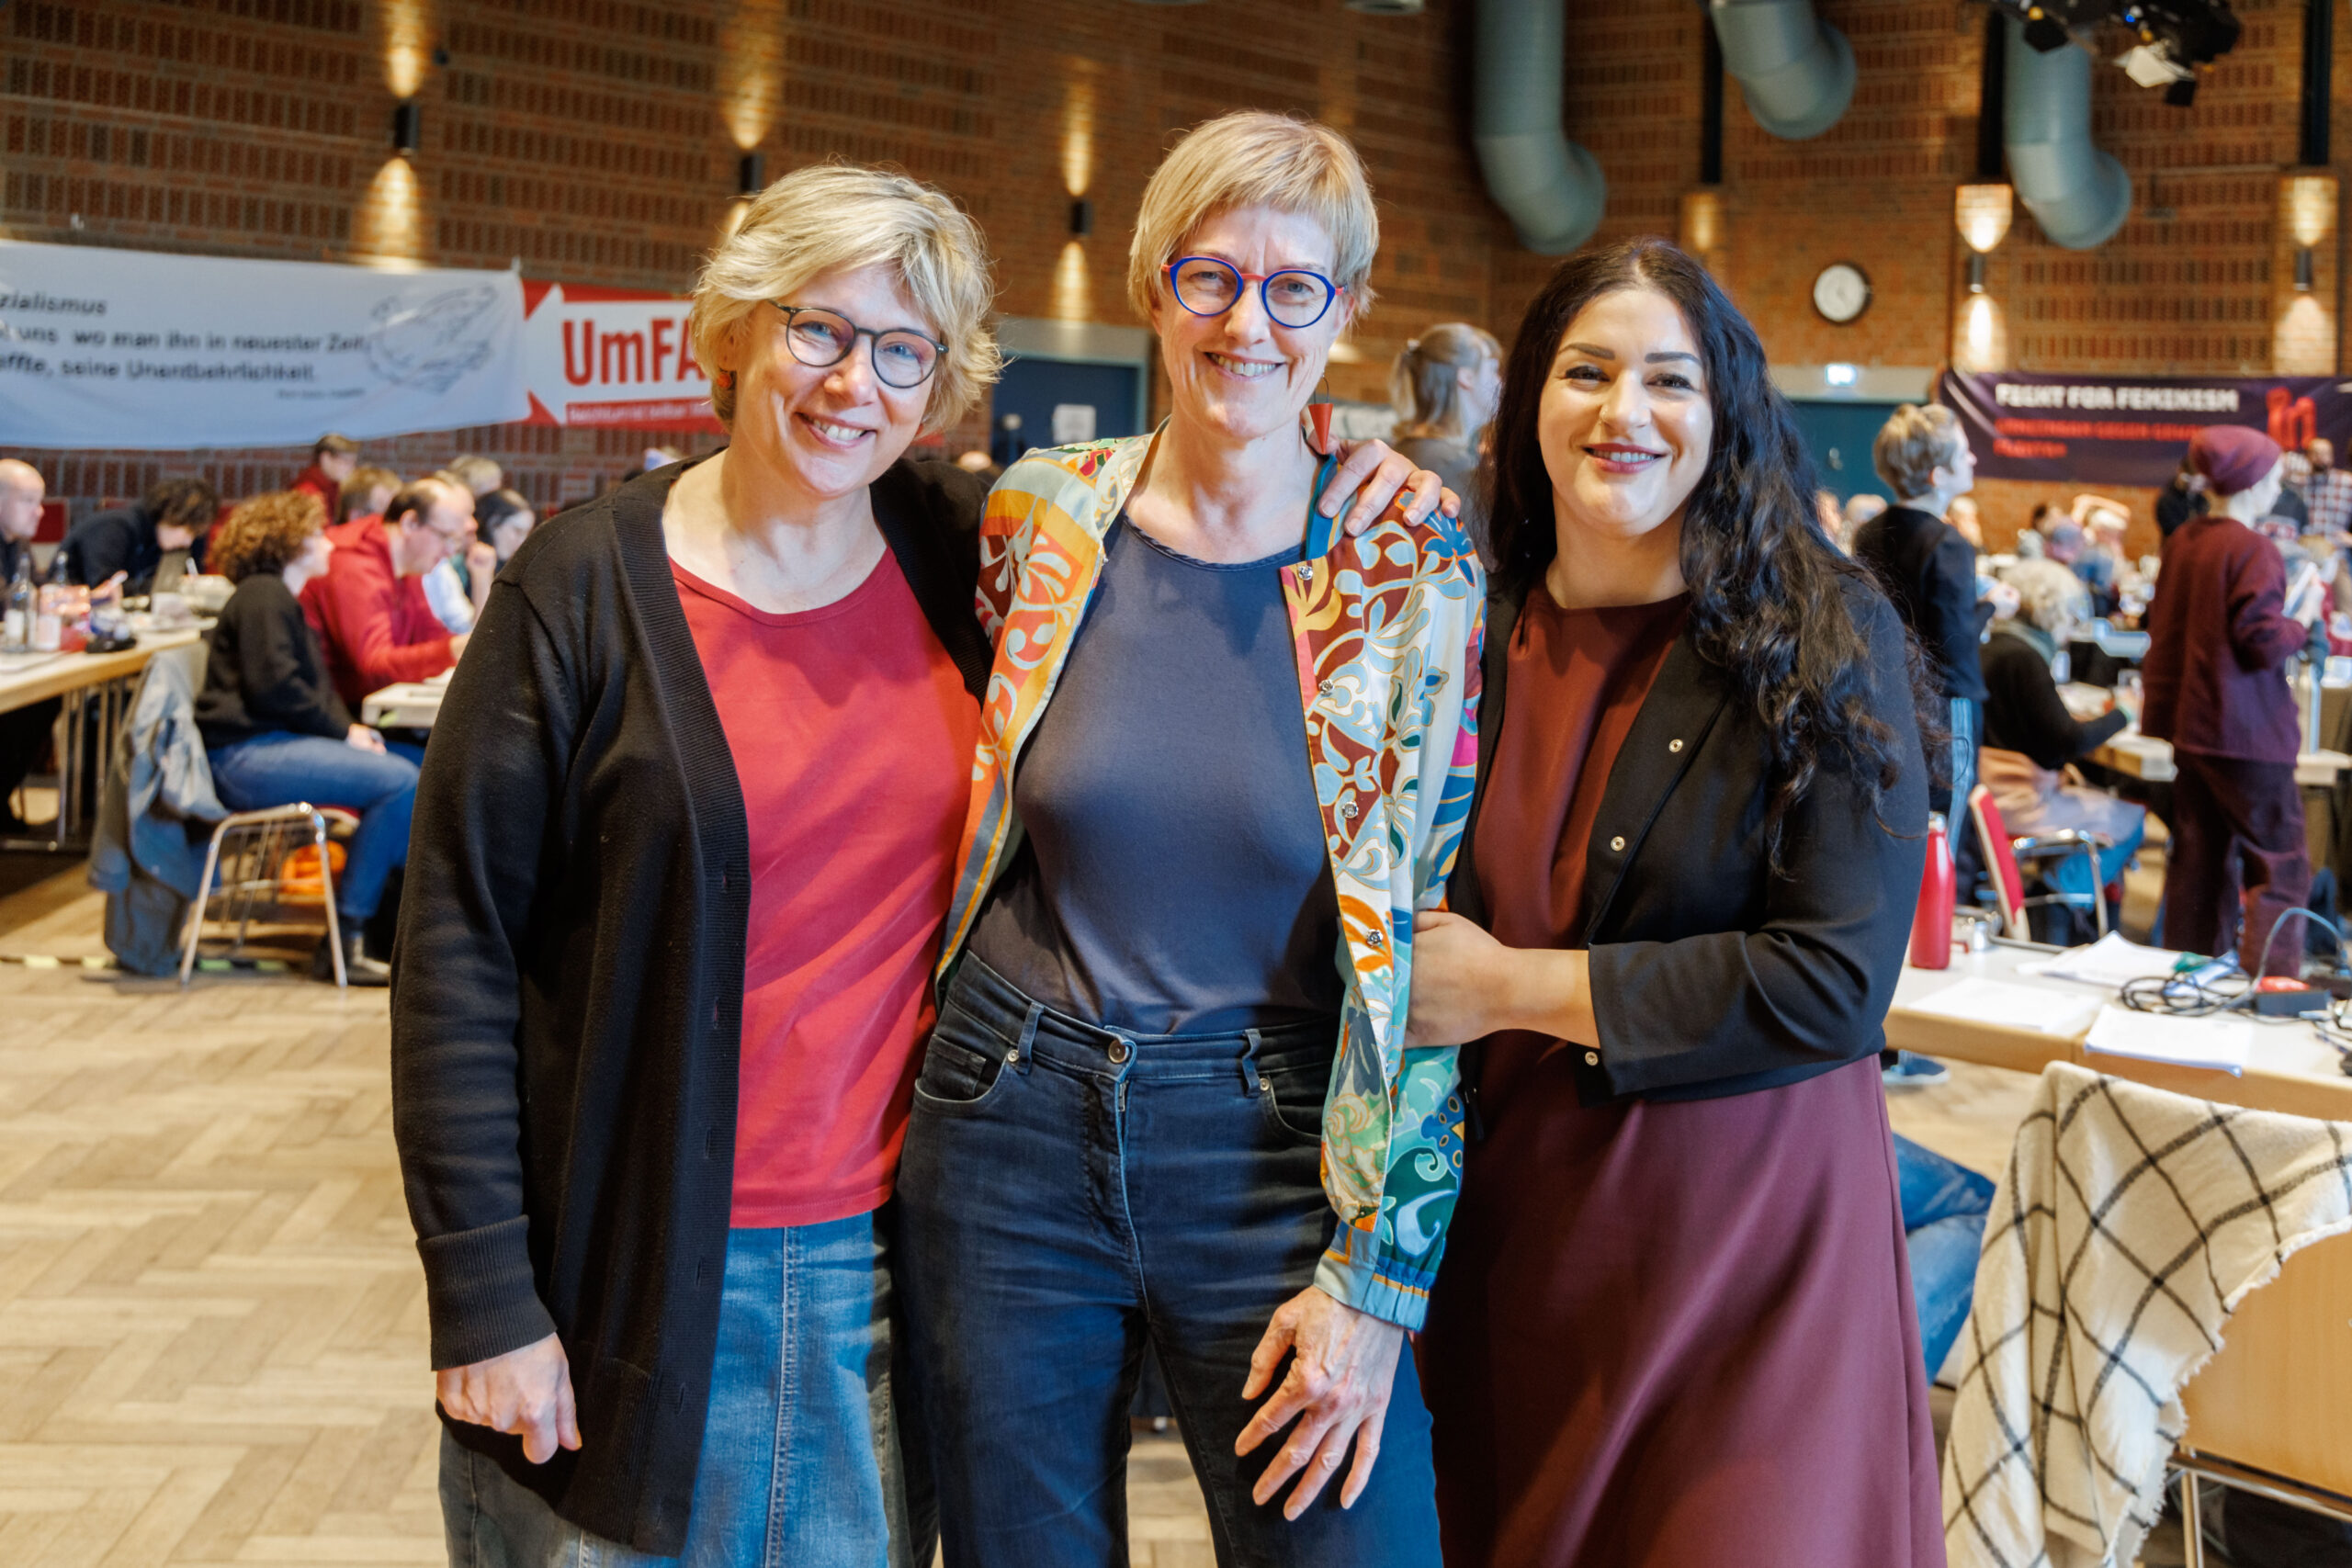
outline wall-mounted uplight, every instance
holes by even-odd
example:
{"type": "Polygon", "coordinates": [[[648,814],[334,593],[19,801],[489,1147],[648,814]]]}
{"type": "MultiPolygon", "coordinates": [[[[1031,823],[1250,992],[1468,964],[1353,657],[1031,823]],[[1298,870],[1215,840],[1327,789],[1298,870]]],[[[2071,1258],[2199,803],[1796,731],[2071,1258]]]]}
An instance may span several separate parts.
{"type": "Polygon", "coordinates": [[[1091,236],[1093,227],[1093,205],[1091,199],[1080,197],[1071,202],[1069,211],[1069,232],[1073,237],[1083,239],[1091,236]]]}
{"type": "Polygon", "coordinates": [[[757,151],[744,152],[739,162],[738,177],[738,195],[746,197],[756,197],[765,186],[763,154],[757,151]]]}
{"type": "Polygon", "coordinates": [[[1979,256],[1997,248],[2010,228],[2013,213],[2013,192],[2009,185],[1987,183],[1959,186],[1955,205],[1955,223],[1964,243],[1979,256]]]}
{"type": "Polygon", "coordinates": [[[1972,252],[1969,258],[1968,277],[1968,291],[1973,295],[1983,295],[1985,291],[1985,257],[1982,252],[1972,252]]]}
{"type": "Polygon", "coordinates": [[[421,106],[412,98],[397,104],[392,116],[392,147],[395,154],[403,157],[415,155],[421,145],[421,106]]]}
{"type": "Polygon", "coordinates": [[[2296,292],[2310,293],[2314,287],[2314,253],[2311,247],[2300,247],[2296,254],[2294,271],[2294,286],[2296,292]]]}

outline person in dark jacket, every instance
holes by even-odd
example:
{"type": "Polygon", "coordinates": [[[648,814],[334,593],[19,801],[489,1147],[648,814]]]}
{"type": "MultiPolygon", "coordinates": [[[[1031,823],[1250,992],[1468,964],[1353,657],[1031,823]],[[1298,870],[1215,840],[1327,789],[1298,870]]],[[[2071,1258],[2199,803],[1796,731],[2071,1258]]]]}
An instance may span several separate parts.
{"type": "Polygon", "coordinates": [[[2189,459],[2185,457],[2175,474],[2158,494],[2154,510],[2161,536],[2166,540],[2189,518],[2206,514],[2209,505],[2203,477],[2196,472],[2189,459]]]}
{"type": "MultiPolygon", "coordinates": [[[[427,750],[401,915],[391,1010],[394,1132],[424,1267],[443,1437],[440,1493],[452,1558],[548,1566],[633,1549],[695,1562],[928,1563],[931,1534],[899,1423],[891,1201],[970,786],[990,648],[975,617],[981,488],[959,468],[905,457],[920,429],[950,425],[979,395],[999,363],[986,326],[992,293],[980,232],[944,194],[900,175],[834,163],[798,169],[758,196],[697,281],[691,332],[730,444],[703,459],[642,475],[534,530],[496,578],[427,750]]],[[[1358,452],[1342,491],[1381,468],[1360,504],[1383,505],[1410,466],[1374,445],[1358,452]]]]}
{"type": "Polygon", "coordinates": [[[2301,803],[2294,774],[2302,726],[2284,673],[2288,660],[2310,644],[2325,589],[2312,573],[2290,604],[2279,548],[2250,525],[2268,513],[2278,487],[2279,446],[2249,426],[2209,426],[2197,433],[2188,457],[2220,510],[2185,521],[2167,540],[2146,623],[2152,642],[2143,664],[2143,732],[2172,742],[2177,768],[2162,939],[2168,946],[2209,954],[2235,950],[2248,972],[2299,974],[2303,937],[2293,928],[2271,941],[2277,922],[2305,903],[2311,876],[2301,803]]]}
{"type": "Polygon", "coordinates": [[[1837,556],[1812,519],[1804,451],[1754,331],[1696,260],[1649,239],[1572,256],[1528,310],[1509,362],[1494,452],[1497,591],[1488,613],[1477,785],[1446,912],[1419,916],[1407,1043],[1465,1040],[1464,1176],[1453,1241],[1419,1349],[1435,1424],[1440,1509],[1449,1568],[1735,1562],[1828,1568],[1939,1568],[1944,1560],[1933,1431],[1878,1055],[1924,863],[1925,749],[1942,695],[1914,689],[1905,628],[1870,578],[1837,556]]]}
{"type": "MultiPolygon", "coordinates": [[[[379,733],[355,721],[329,682],[324,655],[297,598],[303,584],[324,571],[331,553],[324,508],[311,491],[285,491],[243,502],[216,531],[213,561],[237,586],[209,635],[210,653],[195,709],[219,796],[232,810],[251,810],[303,801],[354,810],[361,819],[334,892],[345,975],[353,985],[389,985],[390,968],[364,953],[363,927],[377,911],[391,873],[404,863],[418,771],[413,761],[389,752],[379,733]]],[[[323,943],[312,966],[317,977],[333,978],[332,954],[323,943]]]]}
{"type": "MultiPolygon", "coordinates": [[[[0,840],[28,831],[14,810],[14,795],[49,744],[54,723],[62,708],[60,698],[49,698],[0,714],[0,840]]],[[[0,596],[4,594],[31,554],[33,539],[40,528],[46,482],[39,471],[20,459],[0,459],[0,596]]]]}
{"type": "Polygon", "coordinates": [[[1982,667],[1988,692],[1979,772],[2012,839],[2072,829],[2095,833],[2110,841],[2097,856],[2096,874],[2089,856],[2076,856],[2047,863],[2053,886],[2068,895],[2086,896],[2112,885],[2137,852],[2144,835],[2145,808],[2066,776],[2070,766],[2123,730],[2132,716],[2118,707],[2087,722],[2076,720],[2059,695],[2052,665],[2091,612],[2089,592],[2075,572],[2054,559],[2015,562],[2002,576],[2021,601],[2018,615],[1996,622],[1982,649],[1982,667]]]}
{"type": "Polygon", "coordinates": [[[1950,782],[1930,786],[1929,809],[1949,814],[1962,807],[1975,777],[1984,688],[1979,663],[1979,640],[1985,621],[1978,610],[1975,550],[1943,517],[1951,502],[1973,486],[1973,457],[1955,415],[1941,405],[1904,405],[1889,419],[1873,444],[1874,467],[1898,498],[1897,503],[1861,527],[1854,538],[1854,557],[1870,568],[1929,659],[1949,705],[1950,782]]]}
{"type": "Polygon", "coordinates": [[[166,558],[175,558],[191,572],[203,570],[205,533],[220,509],[219,496],[210,484],[197,477],[160,480],[137,504],[89,515],[72,528],[61,547],[67,557],[69,575],[74,582],[100,589],[119,572],[125,594],[148,593],[166,558]]]}

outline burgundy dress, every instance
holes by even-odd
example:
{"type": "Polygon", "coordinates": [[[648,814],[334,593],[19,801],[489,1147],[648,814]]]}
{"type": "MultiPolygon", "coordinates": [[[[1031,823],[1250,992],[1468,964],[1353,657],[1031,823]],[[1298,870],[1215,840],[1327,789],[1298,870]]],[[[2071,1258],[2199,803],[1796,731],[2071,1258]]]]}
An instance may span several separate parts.
{"type": "MultiPolygon", "coordinates": [[[[1507,1033],[1487,1043],[1479,1082],[1487,1135],[1468,1148],[1462,1197],[1419,1352],[1433,1424],[1439,1505],[1448,1568],[1942,1568],[1936,1462],[1883,1092],[1874,1056],[1787,1087],[1696,1101],[1580,1107],[1564,1042],[1507,1033]]],[[[1581,930],[1586,847],[1613,759],[1680,628],[1685,602],[1569,613],[1540,589],[1531,592],[1509,649],[1509,705],[1481,807],[1475,863],[1498,939],[1514,947],[1575,946],[1581,930]]]]}

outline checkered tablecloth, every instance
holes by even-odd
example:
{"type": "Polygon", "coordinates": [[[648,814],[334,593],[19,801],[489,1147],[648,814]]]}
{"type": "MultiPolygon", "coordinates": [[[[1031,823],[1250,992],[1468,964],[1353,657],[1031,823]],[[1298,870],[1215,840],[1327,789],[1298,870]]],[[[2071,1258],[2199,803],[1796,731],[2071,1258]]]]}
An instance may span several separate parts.
{"type": "Polygon", "coordinates": [[[2296,1249],[2352,1227],[2352,1124],[2272,1114],[2186,1098],[2059,1063],[2045,1068],[2031,1112],[2020,1126],[1986,1226],[1942,1476],[1947,1546],[1951,1568],[2079,1568],[2129,1562],[2161,1509],[2167,1461],[2187,1427],[2179,1392],[2219,1347],[2228,1315],[2296,1249]]]}

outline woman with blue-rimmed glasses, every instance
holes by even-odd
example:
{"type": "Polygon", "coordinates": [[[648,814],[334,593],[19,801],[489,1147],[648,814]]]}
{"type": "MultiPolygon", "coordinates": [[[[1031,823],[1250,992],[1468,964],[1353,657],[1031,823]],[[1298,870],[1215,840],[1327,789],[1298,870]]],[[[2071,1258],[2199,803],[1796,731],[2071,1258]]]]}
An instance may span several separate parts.
{"type": "Polygon", "coordinates": [[[1129,290],[1158,333],[1173,406],[1155,434],[1030,454],[997,483],[980,526],[982,617],[995,646],[958,877],[943,948],[941,1015],[917,1080],[900,1180],[905,1295],[951,1565],[1094,1564],[1124,1560],[1127,1410],[1147,1344],[1155,1350],[1205,1494],[1220,1562],[1371,1567],[1438,1562],[1428,1420],[1403,1340],[1419,1324],[1454,1198],[1459,1144],[1453,1049],[1402,1047],[1414,912],[1437,901],[1466,807],[1483,595],[1475,558],[1458,530],[1388,517],[1354,537],[1308,510],[1322,460],[1300,424],[1338,336],[1365,308],[1378,222],[1356,153],[1326,127],[1250,112],[1194,130],[1153,175],[1136,227],[1129,290]]]}

